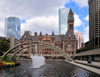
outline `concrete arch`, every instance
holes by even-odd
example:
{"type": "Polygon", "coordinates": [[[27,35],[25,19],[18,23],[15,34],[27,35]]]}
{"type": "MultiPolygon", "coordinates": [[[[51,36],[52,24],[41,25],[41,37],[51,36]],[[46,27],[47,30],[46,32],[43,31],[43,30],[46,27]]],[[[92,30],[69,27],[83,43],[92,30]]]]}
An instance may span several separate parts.
{"type": "MultiPolygon", "coordinates": [[[[31,49],[36,47],[31,47],[33,48],[28,49],[20,54],[19,55],[17,58],[18,60],[20,56],[29,50],[31,50],[31,49]]],[[[40,47],[51,48],[50,46],[37,46],[40,47]]],[[[67,57],[66,56],[67,60],[71,60],[67,57]]],[[[54,50],[57,51],[57,50],[58,49],[54,50]]],[[[53,48],[52,47],[52,49],[53,49],[53,48]]],[[[61,53],[60,52],[60,54],[61,54],[61,53]]]]}
{"type": "MultiPolygon", "coordinates": [[[[10,49],[5,53],[4,54],[1,58],[1,59],[6,55],[12,50],[16,48],[17,47],[21,46],[22,45],[28,44],[32,44],[34,45],[30,45],[21,49],[14,53],[14,55],[12,57],[14,56],[19,52],[24,49],[28,47],[35,46],[37,43],[37,45],[40,44],[45,45],[46,47],[46,45],[51,47],[49,48],[55,49],[53,50],[57,50],[57,52],[61,54],[68,60],[69,57],[69,60],[73,61],[69,55],[64,52],[64,51],[57,47],[53,45],[49,44],[45,42],[35,41],[36,42],[30,41],[32,42],[28,42],[20,44],[10,49]]],[[[10,57],[10,59],[11,59],[11,58],[10,57]]]]}
{"type": "MultiPolygon", "coordinates": [[[[34,46],[36,45],[34,44],[29,46],[28,46],[21,49],[14,53],[10,58],[10,61],[12,57],[13,57],[19,52],[24,49],[28,47],[34,46]]],[[[40,43],[39,47],[42,47],[54,49],[54,50],[59,51],[59,49],[56,49],[50,46],[41,45],[40,43]]],[[[66,60],[70,60],[70,58],[65,56],[64,57],[68,59],[66,60]]],[[[65,55],[61,52],[59,52],[59,53],[65,55]]],[[[31,47],[29,50],[32,49],[31,47]]],[[[22,55],[24,53],[23,51],[22,55]]],[[[36,47],[32,47],[34,48],[36,47]]],[[[25,52],[26,52],[26,51],[25,50],[25,52]]]]}

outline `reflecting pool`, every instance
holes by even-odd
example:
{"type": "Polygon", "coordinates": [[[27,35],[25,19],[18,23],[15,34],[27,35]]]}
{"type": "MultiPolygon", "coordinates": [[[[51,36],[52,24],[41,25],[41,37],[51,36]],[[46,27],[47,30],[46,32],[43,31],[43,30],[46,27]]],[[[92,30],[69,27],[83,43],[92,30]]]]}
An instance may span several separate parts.
{"type": "Polygon", "coordinates": [[[71,64],[64,61],[46,61],[45,65],[41,66],[43,67],[37,68],[30,68],[32,64],[32,62],[30,61],[21,61],[22,64],[21,65],[16,67],[6,68],[0,69],[0,77],[100,77],[100,76],[94,73],[81,68],[71,64]]]}

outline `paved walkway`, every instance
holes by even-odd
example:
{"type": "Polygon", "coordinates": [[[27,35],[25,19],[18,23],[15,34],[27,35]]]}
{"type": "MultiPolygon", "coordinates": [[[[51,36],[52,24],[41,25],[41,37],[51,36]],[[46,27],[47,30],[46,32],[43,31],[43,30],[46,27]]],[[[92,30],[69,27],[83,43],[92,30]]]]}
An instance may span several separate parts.
{"type": "Polygon", "coordinates": [[[92,62],[92,64],[91,64],[86,61],[79,60],[75,60],[76,63],[78,63],[90,66],[97,68],[99,68],[100,70],[100,62],[92,62]]]}
{"type": "MultiPolygon", "coordinates": [[[[67,61],[65,61],[75,65],[85,69],[95,73],[100,75],[100,69],[89,66],[83,64],[79,64],[82,63],[84,63],[88,64],[87,61],[83,61],[75,60],[76,61],[81,63],[79,63],[78,63],[67,61]]],[[[90,65],[94,65],[95,63],[96,66],[100,66],[100,62],[92,62],[94,63],[90,65]]]]}

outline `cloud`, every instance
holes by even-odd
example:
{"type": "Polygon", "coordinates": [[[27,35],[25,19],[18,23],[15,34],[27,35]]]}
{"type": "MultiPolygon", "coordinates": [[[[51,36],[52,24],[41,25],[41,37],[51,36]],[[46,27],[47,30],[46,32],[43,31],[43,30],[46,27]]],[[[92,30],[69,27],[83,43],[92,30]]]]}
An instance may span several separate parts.
{"type": "Polygon", "coordinates": [[[88,0],[71,0],[74,2],[80,7],[83,7],[88,6],[88,0]]]}
{"type": "Polygon", "coordinates": [[[88,25],[85,29],[84,27],[84,35],[83,33],[84,37],[84,42],[90,41],[89,40],[89,27],[88,25]]]}
{"type": "MultiPolygon", "coordinates": [[[[32,33],[36,32],[40,33],[40,30],[44,35],[46,33],[51,34],[53,30],[55,33],[56,34],[58,34],[59,30],[59,26],[58,22],[59,20],[58,19],[58,15],[54,16],[52,15],[50,16],[46,16],[36,17],[30,18],[25,20],[25,21],[26,22],[21,24],[21,30],[22,28],[21,32],[22,30],[21,35],[25,32],[24,31],[30,30],[32,33]]],[[[78,15],[75,14],[75,27],[77,27],[81,25],[82,25],[82,21],[80,20],[78,15]]],[[[75,30],[76,33],[78,30],[75,30]]]]}
{"type": "Polygon", "coordinates": [[[84,19],[84,20],[89,21],[89,15],[87,15],[84,19]]]}
{"type": "Polygon", "coordinates": [[[16,16],[20,18],[31,17],[42,16],[57,15],[58,13],[58,8],[63,7],[66,2],[69,2],[69,0],[62,0],[64,1],[60,0],[18,0],[14,1],[10,0],[3,0],[1,1],[0,2],[0,14],[1,14],[5,17],[9,16],[13,15],[11,16],[16,16]]]}
{"type": "Polygon", "coordinates": [[[78,30],[74,29],[74,33],[78,32],[78,30]]]}
{"type": "Polygon", "coordinates": [[[79,15],[75,14],[74,15],[75,19],[74,23],[75,21],[74,25],[75,23],[75,27],[81,26],[82,25],[82,21],[79,17],[79,15]]]}
{"type": "MultiPolygon", "coordinates": [[[[62,7],[64,7],[64,6],[67,1],[68,4],[69,0],[62,0],[64,1],[60,0],[15,0],[17,1],[11,0],[1,0],[0,3],[0,36],[4,36],[4,29],[5,23],[4,25],[5,21],[5,17],[6,18],[10,16],[14,16],[17,17],[21,20],[26,19],[26,22],[28,18],[28,21],[30,17],[30,22],[32,21],[31,19],[34,18],[32,19],[37,19],[39,17],[41,18],[46,17],[46,19],[50,18],[50,16],[56,17],[58,14],[58,9],[62,7]],[[3,28],[1,27],[2,25],[3,27],[3,28]]],[[[50,22],[52,23],[51,25],[52,27],[53,23],[57,22],[55,21],[50,22]]],[[[47,23],[45,21],[45,23],[41,23],[43,24],[47,23]]],[[[42,22],[42,20],[40,21],[42,22]]],[[[48,26],[47,24],[46,26],[48,26]]],[[[38,24],[39,26],[39,23],[38,24]]],[[[46,27],[45,28],[46,30],[46,27]]]]}
{"type": "Polygon", "coordinates": [[[46,34],[47,33],[51,35],[51,34],[53,30],[56,35],[58,32],[59,27],[58,29],[59,25],[58,27],[58,16],[51,16],[45,17],[47,16],[40,16],[42,17],[37,17],[28,19],[27,18],[25,22],[27,23],[22,23],[21,26],[21,32],[22,30],[21,35],[25,32],[24,31],[30,30],[29,31],[33,32],[31,33],[38,32],[38,34],[39,34],[41,30],[42,34],[46,34]]]}
{"type": "Polygon", "coordinates": [[[5,34],[4,27],[5,29],[4,23],[0,21],[0,36],[3,36],[4,38],[5,34]]]}

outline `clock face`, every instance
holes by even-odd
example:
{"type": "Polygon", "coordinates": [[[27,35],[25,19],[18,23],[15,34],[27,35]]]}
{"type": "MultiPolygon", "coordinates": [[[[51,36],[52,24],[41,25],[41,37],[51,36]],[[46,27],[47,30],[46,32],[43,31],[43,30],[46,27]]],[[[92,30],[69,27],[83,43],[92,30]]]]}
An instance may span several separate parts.
{"type": "Polygon", "coordinates": [[[71,16],[68,18],[73,19],[73,17],[71,16]]]}

